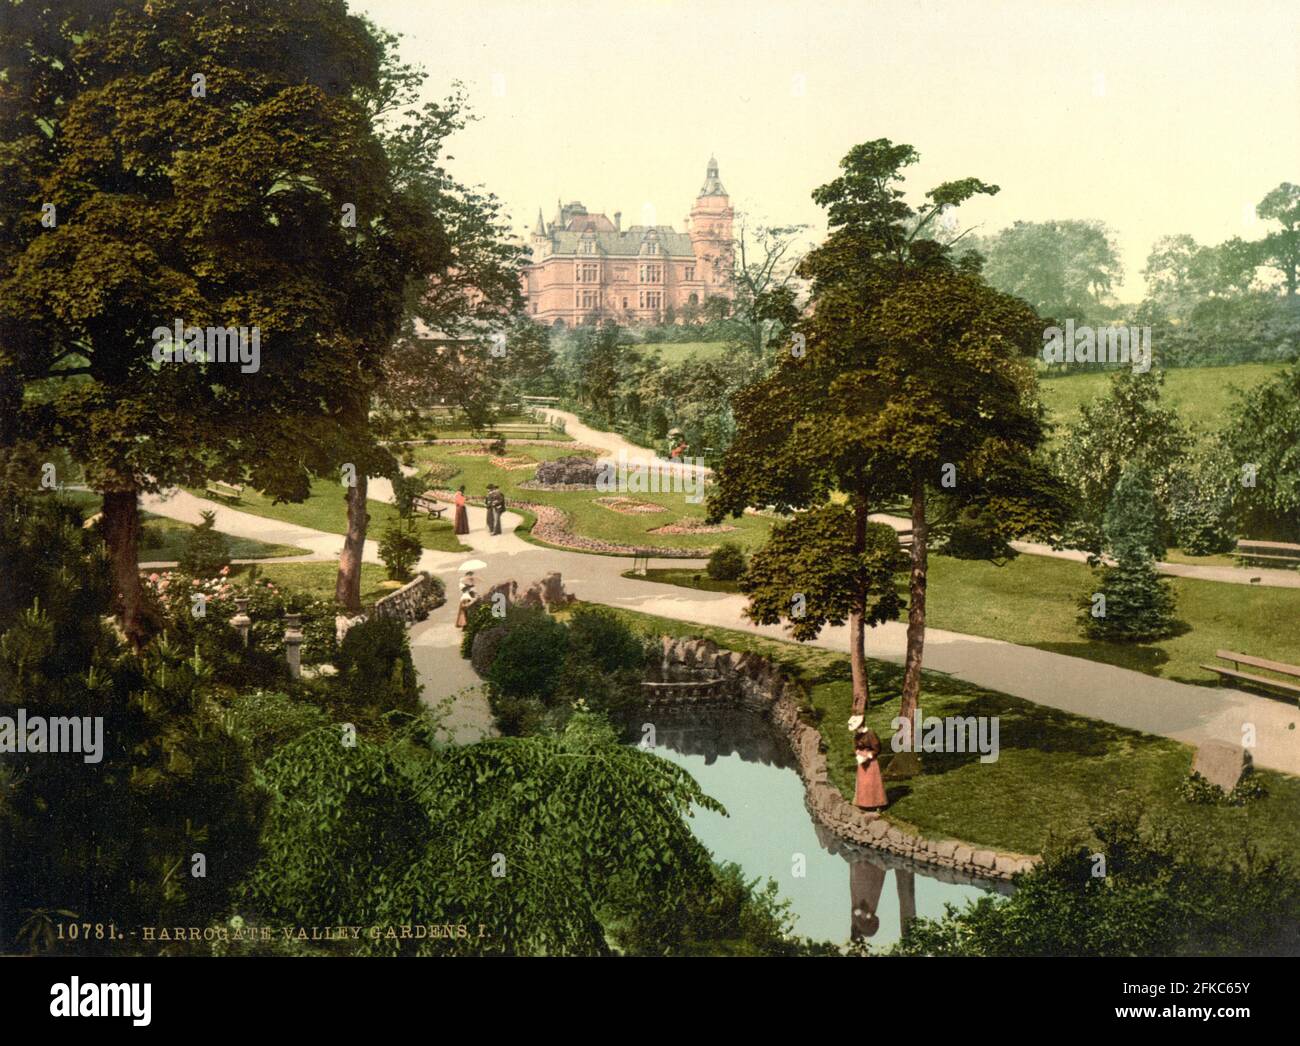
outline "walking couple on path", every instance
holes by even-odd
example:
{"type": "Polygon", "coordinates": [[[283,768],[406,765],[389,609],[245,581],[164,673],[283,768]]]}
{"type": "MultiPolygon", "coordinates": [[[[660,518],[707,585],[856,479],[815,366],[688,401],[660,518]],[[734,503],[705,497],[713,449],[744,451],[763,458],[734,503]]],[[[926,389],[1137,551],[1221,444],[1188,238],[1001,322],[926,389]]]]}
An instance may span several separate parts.
{"type": "MultiPolygon", "coordinates": [[[[506,506],[505,496],[495,484],[488,484],[487,492],[484,501],[487,512],[487,521],[489,532],[495,535],[502,534],[501,519],[506,506]]],[[[465,487],[461,484],[454,497],[455,512],[454,517],[454,532],[458,535],[469,534],[468,515],[467,517],[465,487]]]]}

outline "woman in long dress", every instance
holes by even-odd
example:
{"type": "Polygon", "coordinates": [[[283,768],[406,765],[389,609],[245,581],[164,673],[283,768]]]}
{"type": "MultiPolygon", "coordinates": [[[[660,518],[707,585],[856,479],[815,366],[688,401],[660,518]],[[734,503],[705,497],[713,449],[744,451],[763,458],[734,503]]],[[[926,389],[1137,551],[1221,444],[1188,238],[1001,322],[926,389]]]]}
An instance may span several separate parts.
{"type": "Polygon", "coordinates": [[[458,535],[469,534],[469,529],[466,505],[465,488],[462,484],[458,489],[454,497],[454,533],[458,535]]]}
{"type": "Polygon", "coordinates": [[[888,804],[878,759],[882,745],[878,736],[870,727],[866,727],[855,734],[855,757],[858,762],[854,804],[863,809],[880,809],[888,804]]]}
{"type": "Polygon", "coordinates": [[[454,627],[461,628],[466,628],[468,609],[477,599],[475,589],[476,580],[472,573],[468,573],[459,582],[460,593],[457,616],[454,627]]]}

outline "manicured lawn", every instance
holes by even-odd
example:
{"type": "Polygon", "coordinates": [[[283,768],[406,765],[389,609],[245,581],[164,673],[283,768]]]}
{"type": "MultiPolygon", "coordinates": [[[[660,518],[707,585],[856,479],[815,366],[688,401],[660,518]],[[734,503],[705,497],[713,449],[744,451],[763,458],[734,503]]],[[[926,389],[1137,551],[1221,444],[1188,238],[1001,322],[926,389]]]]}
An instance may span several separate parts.
{"type": "MultiPolygon", "coordinates": [[[[1166,826],[1202,848],[1208,856],[1237,852],[1247,838],[1261,854],[1294,855],[1300,848],[1300,779],[1269,771],[1259,771],[1269,795],[1241,807],[1204,806],[1186,803],[1178,791],[1191,766],[1192,748],[1176,742],[1058,711],[932,673],[923,674],[923,714],[999,717],[999,759],[981,764],[977,754],[925,754],[921,774],[906,781],[887,781],[890,820],[934,838],[952,837],[991,847],[1029,853],[1040,852],[1050,837],[1087,836],[1089,823],[1119,805],[1135,805],[1153,825],[1166,826]]],[[[614,611],[648,635],[701,636],[738,651],[753,651],[775,660],[808,687],[808,714],[819,724],[827,749],[831,781],[849,798],[856,767],[846,724],[852,704],[847,655],[725,629],[695,625],[619,609],[614,611]]],[[[873,661],[869,665],[873,697],[868,719],[884,743],[883,766],[888,767],[901,687],[901,667],[873,661]]]]}
{"type": "MultiPolygon", "coordinates": [[[[992,638],[1110,664],[1182,682],[1206,685],[1218,684],[1218,676],[1198,666],[1215,661],[1215,650],[1224,648],[1300,665],[1300,634],[1279,627],[1280,622],[1300,619],[1300,589],[1269,588],[1176,578],[1169,579],[1177,596],[1179,617],[1191,627],[1185,634],[1152,644],[1128,645],[1086,639],[1076,630],[1075,602],[1081,593],[1092,590],[1092,571],[1083,563],[1025,554],[1003,566],[931,555],[926,617],[930,628],[992,638]]],[[[704,575],[696,586],[693,575],[704,571],[685,568],[654,568],[644,580],[712,591],[739,591],[735,582],[713,582],[704,575]]]]}
{"type": "Polygon", "coordinates": [[[1269,588],[1178,578],[1169,579],[1177,598],[1177,616],[1191,627],[1185,634],[1155,643],[1136,645],[1108,643],[1084,638],[1077,630],[1073,607],[1079,595],[1092,589],[1092,573],[1085,564],[1025,554],[1002,567],[941,556],[931,557],[927,624],[934,628],[990,637],[1102,662],[1184,682],[1210,685],[1218,678],[1198,665],[1213,662],[1215,649],[1225,648],[1300,665],[1300,634],[1281,625],[1300,619],[1300,589],[1269,588]]]}
{"type": "MultiPolygon", "coordinates": [[[[312,485],[310,495],[305,502],[274,504],[271,498],[246,487],[237,503],[232,506],[240,511],[293,523],[329,533],[346,534],[346,509],[343,486],[332,480],[317,479],[312,485]]],[[[458,551],[465,548],[454,535],[452,523],[448,519],[434,520],[422,515],[416,519],[423,548],[442,551],[458,551]]],[[[396,508],[390,504],[371,499],[367,502],[370,519],[367,537],[379,541],[387,524],[398,517],[396,508]]],[[[201,490],[192,490],[196,496],[205,496],[201,490]]]]}
{"type": "MultiPolygon", "coordinates": [[[[187,537],[194,529],[190,524],[142,511],[139,556],[140,562],[164,562],[175,561],[180,557],[187,537]]],[[[269,543],[225,534],[233,559],[258,559],[309,554],[309,550],[294,546],[269,543]]],[[[81,507],[87,518],[99,512],[101,507],[100,495],[86,491],[67,491],[62,496],[81,507]]]]}
{"type": "Polygon", "coordinates": [[[704,360],[725,354],[730,348],[729,343],[723,341],[675,343],[673,344],[663,343],[638,346],[647,352],[656,352],[665,363],[672,364],[680,363],[693,355],[704,360]]]}
{"type": "MultiPolygon", "coordinates": [[[[190,524],[168,518],[153,516],[145,512],[143,516],[140,556],[141,562],[161,562],[178,560],[183,550],[187,537],[194,529],[190,524]]],[[[258,559],[309,554],[309,550],[295,546],[267,543],[252,539],[226,535],[232,559],[258,559]]]]}
{"type": "MultiPolygon", "coordinates": [[[[502,488],[508,502],[521,500],[556,506],[570,514],[576,534],[629,546],[699,549],[701,555],[724,541],[732,541],[751,549],[765,541],[771,522],[767,517],[751,516],[723,521],[735,531],[687,535],[650,534],[653,529],[684,520],[704,521],[705,505],[688,503],[686,492],[651,493],[621,492],[616,495],[658,505],[662,511],[634,515],[624,514],[595,503],[597,499],[610,496],[600,491],[550,491],[519,487],[534,476],[534,468],[506,469],[493,465],[487,456],[466,455],[466,447],[432,445],[416,448],[416,465],[422,468],[435,462],[448,464],[460,471],[450,479],[440,481],[439,486],[452,489],[463,483],[471,496],[482,496],[489,481],[502,488]]],[[[565,449],[511,444],[507,457],[530,458],[538,462],[572,454],[565,449]]]]}
{"type": "MultiPolygon", "coordinates": [[[[1220,429],[1226,421],[1236,388],[1247,389],[1272,379],[1284,369],[1284,364],[1244,363],[1222,367],[1174,368],[1166,370],[1162,396],[1163,405],[1173,410],[1200,435],[1220,429]]],[[[1070,427],[1079,420],[1079,408],[1083,403],[1106,393],[1114,373],[1092,371],[1039,380],[1050,419],[1058,425],[1052,437],[1056,442],[1068,439],[1070,427]]]]}
{"type": "MultiPolygon", "coordinates": [[[[271,581],[278,587],[297,590],[327,601],[333,601],[337,576],[337,564],[330,562],[311,562],[307,563],[282,563],[257,565],[258,576],[271,581]]],[[[361,599],[363,604],[371,604],[381,597],[391,593],[392,588],[380,587],[387,578],[385,567],[375,564],[363,563],[361,571],[361,599]]],[[[246,573],[251,568],[243,567],[240,573],[246,573]]]]}

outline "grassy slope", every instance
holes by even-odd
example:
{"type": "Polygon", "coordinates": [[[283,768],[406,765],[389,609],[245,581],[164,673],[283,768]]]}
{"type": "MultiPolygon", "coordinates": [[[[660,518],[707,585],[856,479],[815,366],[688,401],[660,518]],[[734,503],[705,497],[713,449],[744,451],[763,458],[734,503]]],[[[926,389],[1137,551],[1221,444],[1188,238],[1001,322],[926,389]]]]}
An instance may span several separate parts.
{"type": "Polygon", "coordinates": [[[668,343],[649,344],[637,346],[645,351],[657,353],[665,363],[672,364],[679,363],[692,356],[707,359],[725,354],[729,347],[729,343],[722,341],[704,342],[668,343]]]}
{"type": "MultiPolygon", "coordinates": [[[[1086,834],[1090,823],[1116,804],[1135,803],[1152,820],[1169,826],[1211,854],[1238,848],[1247,836],[1263,853],[1294,854],[1300,847],[1300,822],[1293,816],[1300,805],[1300,779],[1262,770],[1268,796],[1240,808],[1191,805],[1180,798],[1179,787],[1190,769],[1192,749],[1177,742],[1046,708],[933,673],[924,674],[923,709],[926,715],[996,715],[1000,718],[999,761],[982,765],[973,754],[924,755],[923,773],[907,782],[888,782],[890,819],[932,837],[954,837],[978,844],[1029,853],[1041,851],[1051,834],[1061,838],[1086,834]]],[[[689,624],[630,611],[615,611],[636,627],[652,634],[707,637],[730,649],[753,651],[776,660],[808,686],[812,715],[818,719],[827,747],[831,781],[850,798],[855,767],[847,721],[851,703],[847,656],[794,643],[770,640],[737,631],[689,624]]],[[[885,743],[886,759],[899,702],[901,668],[871,661],[872,705],[868,718],[885,743]]]]}
{"type": "MultiPolygon", "coordinates": [[[[1246,363],[1222,367],[1178,368],[1166,370],[1162,398],[1165,406],[1171,408],[1200,435],[1217,430],[1228,416],[1235,389],[1247,389],[1268,381],[1284,369],[1284,365],[1268,363],[1246,363]]],[[[1106,393],[1113,374],[1093,371],[1040,380],[1043,398],[1052,420],[1058,424],[1053,438],[1059,441],[1068,437],[1069,426],[1078,420],[1080,405],[1106,393]]]]}

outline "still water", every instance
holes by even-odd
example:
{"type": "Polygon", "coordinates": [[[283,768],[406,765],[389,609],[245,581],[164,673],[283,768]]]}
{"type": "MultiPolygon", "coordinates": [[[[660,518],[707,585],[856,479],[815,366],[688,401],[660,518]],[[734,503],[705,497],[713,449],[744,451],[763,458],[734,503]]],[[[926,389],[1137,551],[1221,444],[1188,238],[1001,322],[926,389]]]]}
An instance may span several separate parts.
{"type": "MultiPolygon", "coordinates": [[[[765,722],[748,713],[717,710],[703,713],[654,711],[643,716],[643,722],[653,722],[657,754],[686,768],[708,794],[722,803],[729,817],[697,809],[691,827],[718,860],[739,863],[748,878],[775,879],[782,896],[790,901],[798,935],[843,944],[853,938],[866,940],[874,950],[883,950],[900,938],[903,924],[915,916],[939,917],[947,903],[960,907],[994,888],[1010,893],[1008,885],[980,883],[951,874],[951,883],[935,877],[946,872],[843,843],[814,823],[804,804],[804,789],[787,742],[765,722]]],[[[644,733],[641,724],[633,724],[628,740],[639,741],[644,733]]]]}

